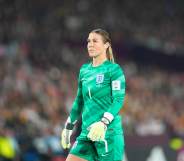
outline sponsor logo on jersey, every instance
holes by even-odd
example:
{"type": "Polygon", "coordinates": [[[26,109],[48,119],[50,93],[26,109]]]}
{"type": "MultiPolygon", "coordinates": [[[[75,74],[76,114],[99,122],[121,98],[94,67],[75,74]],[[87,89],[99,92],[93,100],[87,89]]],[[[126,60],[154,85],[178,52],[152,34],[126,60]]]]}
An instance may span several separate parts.
{"type": "Polygon", "coordinates": [[[98,84],[103,83],[104,79],[104,74],[97,74],[96,79],[96,83],[98,84]]]}
{"type": "Polygon", "coordinates": [[[119,80],[115,80],[113,81],[112,82],[112,90],[120,90],[121,88],[120,81],[119,80]]]}

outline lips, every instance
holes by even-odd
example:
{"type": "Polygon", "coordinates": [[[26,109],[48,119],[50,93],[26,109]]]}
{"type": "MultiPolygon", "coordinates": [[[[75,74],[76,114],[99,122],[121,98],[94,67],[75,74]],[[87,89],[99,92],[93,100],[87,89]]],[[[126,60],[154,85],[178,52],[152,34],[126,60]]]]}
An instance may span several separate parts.
{"type": "Polygon", "coordinates": [[[94,52],[96,50],[92,49],[87,50],[90,52],[94,52]]]}

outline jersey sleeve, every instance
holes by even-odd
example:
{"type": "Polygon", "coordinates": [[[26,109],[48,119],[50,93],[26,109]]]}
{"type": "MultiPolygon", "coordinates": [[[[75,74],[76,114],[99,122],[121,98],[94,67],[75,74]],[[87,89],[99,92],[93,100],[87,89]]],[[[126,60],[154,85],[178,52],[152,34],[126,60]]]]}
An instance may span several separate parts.
{"type": "Polygon", "coordinates": [[[70,118],[71,123],[72,123],[74,124],[78,119],[82,111],[83,106],[83,102],[82,89],[81,75],[81,71],[80,69],[78,80],[78,85],[77,94],[73,103],[71,111],[69,116],[70,118]]]}
{"type": "Polygon", "coordinates": [[[111,74],[111,86],[112,100],[112,104],[109,108],[107,112],[111,113],[114,117],[115,117],[123,106],[125,95],[125,77],[123,72],[121,68],[117,63],[113,69],[112,67],[111,74]]]}

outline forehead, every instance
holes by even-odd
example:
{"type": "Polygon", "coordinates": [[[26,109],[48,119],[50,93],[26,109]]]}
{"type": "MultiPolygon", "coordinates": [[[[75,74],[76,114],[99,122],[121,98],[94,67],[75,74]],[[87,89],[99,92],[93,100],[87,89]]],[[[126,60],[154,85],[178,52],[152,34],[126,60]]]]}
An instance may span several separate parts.
{"type": "Polygon", "coordinates": [[[89,33],[88,39],[101,39],[102,41],[102,36],[99,34],[95,33],[91,32],[93,33],[89,33]]]}

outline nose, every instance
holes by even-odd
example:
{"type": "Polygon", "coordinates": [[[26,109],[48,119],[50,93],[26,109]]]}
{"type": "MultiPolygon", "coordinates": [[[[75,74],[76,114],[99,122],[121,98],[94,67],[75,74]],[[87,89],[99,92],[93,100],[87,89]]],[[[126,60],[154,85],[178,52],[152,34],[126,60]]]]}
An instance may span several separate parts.
{"type": "Polygon", "coordinates": [[[91,41],[89,42],[88,43],[88,47],[93,47],[93,42],[91,41]]]}

